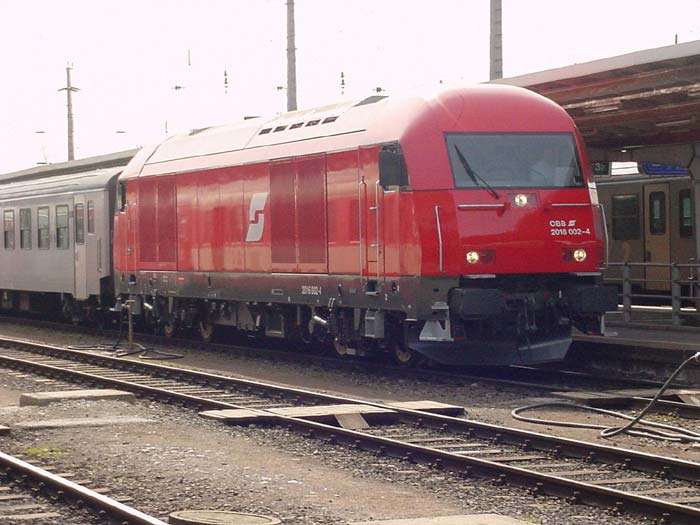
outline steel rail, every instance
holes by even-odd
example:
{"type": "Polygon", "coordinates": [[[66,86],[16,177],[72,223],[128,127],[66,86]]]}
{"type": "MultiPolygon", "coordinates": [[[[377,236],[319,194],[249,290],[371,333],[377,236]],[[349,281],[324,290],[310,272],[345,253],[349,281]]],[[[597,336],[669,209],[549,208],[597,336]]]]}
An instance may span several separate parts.
{"type": "MultiPolygon", "coordinates": [[[[14,339],[0,338],[0,343],[7,341],[12,344],[29,345],[28,351],[48,355],[55,353],[73,360],[85,361],[109,366],[113,368],[134,370],[171,379],[178,379],[200,384],[208,382],[221,386],[243,387],[244,391],[250,393],[275,393],[310,402],[328,402],[336,404],[361,404],[394,411],[407,422],[432,423],[433,427],[443,429],[447,424],[449,429],[472,433],[477,437],[483,439],[495,438],[509,445],[525,445],[535,450],[552,451],[577,459],[592,458],[609,463],[622,465],[642,471],[655,473],[662,472],[667,476],[690,481],[700,481],[700,464],[675,458],[658,456],[643,452],[598,444],[488,423],[393,406],[368,400],[313,391],[294,387],[179,368],[167,365],[129,360],[14,339]]],[[[115,378],[98,377],[92,374],[48,365],[32,363],[32,365],[55,374],[69,375],[84,380],[99,380],[108,384],[152,397],[167,395],[181,401],[203,408],[247,408],[242,406],[139,384],[115,378]]],[[[0,363],[14,363],[18,366],[23,366],[21,360],[0,355],[0,363]]]]}
{"type": "MultiPolygon", "coordinates": [[[[271,348],[252,347],[218,343],[208,343],[182,338],[166,338],[166,342],[171,345],[204,347],[215,351],[226,352],[233,352],[240,356],[288,361],[295,364],[310,364],[336,367],[340,369],[348,369],[366,371],[371,367],[371,372],[379,372],[419,379],[447,379],[457,381],[479,381],[484,383],[546,390],[570,391],[582,389],[561,384],[553,385],[550,379],[544,379],[540,384],[534,380],[495,377],[492,372],[476,373],[472,372],[468,374],[457,371],[452,371],[394,366],[374,360],[348,360],[302,352],[293,352],[271,348]]],[[[663,382],[635,378],[615,377],[603,377],[580,371],[542,368],[520,365],[512,365],[502,371],[506,374],[527,374],[535,376],[558,376],[565,381],[572,379],[615,382],[625,385],[660,387],[663,382]]],[[[94,329],[47,321],[32,320],[30,325],[26,319],[9,318],[0,315],[0,322],[14,321],[31,326],[37,325],[52,328],[57,326],[61,329],[82,333],[86,331],[95,332],[94,329]]],[[[138,333],[136,341],[163,344],[164,337],[146,333],[138,333]]],[[[99,335],[118,335],[117,331],[100,331],[99,335]]]]}
{"type": "Polygon", "coordinates": [[[0,466],[4,469],[10,470],[29,477],[41,486],[49,487],[58,494],[66,494],[77,500],[83,501],[96,509],[103,510],[111,516],[118,518],[134,525],[167,525],[165,522],[132,508],[104,495],[99,493],[16,458],[0,451],[0,466]]]}
{"type": "MultiPolygon", "coordinates": [[[[700,522],[700,509],[632,493],[483,459],[449,452],[430,447],[324,424],[294,417],[282,416],[263,409],[251,409],[291,428],[304,429],[309,436],[326,438],[332,442],[350,445],[380,454],[386,454],[412,461],[423,461],[466,475],[493,479],[499,483],[506,483],[528,488],[538,493],[567,497],[577,502],[615,507],[619,511],[627,510],[652,516],[668,523],[694,524],[700,522]]],[[[455,430],[471,436],[491,438],[504,443],[516,444],[527,450],[544,450],[591,461],[610,462],[625,468],[652,472],[681,479],[699,480],[700,464],[551,436],[413,410],[403,409],[363,400],[320,394],[320,399],[364,404],[390,409],[397,412],[402,422],[424,425],[444,431],[455,430]]],[[[278,392],[293,392],[304,397],[316,394],[310,391],[204,373],[175,369],[169,366],[130,362],[140,369],[165,370],[180,374],[212,379],[219,383],[240,383],[278,392]]],[[[135,388],[159,397],[175,395],[176,399],[200,406],[216,406],[222,408],[247,408],[239,405],[158,389],[109,377],[109,384],[135,388]]],[[[59,367],[5,357],[3,362],[23,366],[36,366],[54,374],[60,372],[59,367]]],[[[69,369],[66,373],[82,379],[103,380],[98,376],[69,369]]],[[[90,358],[97,358],[106,362],[115,359],[90,354],[90,358]]]]}

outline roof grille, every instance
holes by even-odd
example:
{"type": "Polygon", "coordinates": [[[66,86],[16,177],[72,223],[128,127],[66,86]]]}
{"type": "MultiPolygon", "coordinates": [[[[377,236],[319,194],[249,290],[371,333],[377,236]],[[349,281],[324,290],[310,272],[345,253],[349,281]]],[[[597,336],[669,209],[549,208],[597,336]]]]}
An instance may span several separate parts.
{"type": "Polygon", "coordinates": [[[354,107],[371,104],[378,102],[383,99],[387,98],[386,94],[385,96],[379,95],[374,95],[366,98],[353,106],[354,107]]]}

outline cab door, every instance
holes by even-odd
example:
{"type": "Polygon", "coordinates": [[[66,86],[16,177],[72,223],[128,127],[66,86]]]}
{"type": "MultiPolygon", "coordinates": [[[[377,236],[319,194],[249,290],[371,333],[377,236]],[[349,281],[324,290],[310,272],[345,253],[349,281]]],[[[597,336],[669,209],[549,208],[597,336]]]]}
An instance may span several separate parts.
{"type": "MultiPolygon", "coordinates": [[[[667,183],[644,185],[645,221],[645,235],[644,239],[645,257],[645,262],[667,264],[671,263],[670,244],[670,226],[668,218],[669,206],[669,188],[667,183]]],[[[650,266],[646,268],[646,288],[650,290],[665,291],[670,290],[670,268],[650,266]]]]}
{"type": "Polygon", "coordinates": [[[88,298],[87,283],[86,224],[86,202],[85,195],[78,194],[74,196],[73,217],[73,234],[75,285],[75,299],[84,300],[88,298]]]}
{"type": "Polygon", "coordinates": [[[384,278],[383,235],[382,230],[383,190],[379,184],[378,171],[378,154],[376,148],[360,149],[359,191],[360,225],[360,242],[362,253],[361,262],[362,277],[368,282],[367,291],[378,291],[377,287],[384,278]]]}

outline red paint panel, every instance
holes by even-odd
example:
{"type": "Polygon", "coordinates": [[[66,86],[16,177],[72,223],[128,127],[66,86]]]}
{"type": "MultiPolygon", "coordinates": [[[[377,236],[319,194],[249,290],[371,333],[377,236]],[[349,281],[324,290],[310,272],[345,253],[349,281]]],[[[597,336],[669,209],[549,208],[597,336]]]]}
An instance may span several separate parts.
{"type": "Polygon", "coordinates": [[[216,173],[209,171],[197,174],[197,210],[196,214],[197,226],[197,240],[199,255],[197,269],[201,271],[213,271],[221,266],[220,239],[220,227],[216,223],[215,213],[219,205],[219,186],[216,173]]]}
{"type": "Polygon", "coordinates": [[[197,219],[196,215],[197,205],[197,193],[196,174],[184,174],[177,177],[177,231],[178,247],[177,251],[178,259],[178,271],[193,271],[198,265],[199,253],[197,235],[197,219]]]}
{"type": "Polygon", "coordinates": [[[175,269],[176,253],[175,239],[176,235],[176,212],[175,181],[173,177],[153,177],[138,179],[138,225],[137,232],[139,269],[169,270],[175,269]]]}
{"type": "Polygon", "coordinates": [[[303,271],[327,272],[326,209],[326,160],[323,156],[298,161],[297,166],[297,182],[296,186],[297,194],[296,203],[298,254],[298,263],[306,265],[312,263],[313,267],[304,267],[303,271]]]}
{"type": "Polygon", "coordinates": [[[271,222],[270,226],[271,236],[271,257],[273,265],[273,270],[288,270],[295,269],[296,264],[295,217],[295,188],[296,166],[292,161],[278,164],[270,165],[270,208],[271,222]]]}
{"type": "Polygon", "coordinates": [[[330,273],[343,274],[359,274],[359,230],[358,217],[359,213],[358,192],[358,155],[357,150],[335,153],[327,155],[327,218],[328,240],[328,264],[330,273]]]}
{"type": "Polygon", "coordinates": [[[172,266],[168,269],[173,269],[177,259],[177,245],[176,196],[176,188],[174,176],[165,178],[161,177],[158,181],[157,199],[158,203],[157,219],[158,235],[157,243],[158,249],[158,260],[161,264],[166,263],[172,266]]]}
{"type": "Polygon", "coordinates": [[[138,209],[139,229],[138,234],[139,256],[140,266],[147,269],[151,263],[157,262],[157,241],[158,237],[157,226],[157,195],[156,178],[145,178],[138,181],[138,209]]]}
{"type": "Polygon", "coordinates": [[[219,190],[220,200],[215,219],[217,226],[221,228],[222,261],[222,271],[243,271],[245,267],[245,238],[247,231],[247,222],[244,211],[243,202],[244,189],[243,168],[228,168],[219,177],[219,190]]]}
{"type": "Polygon", "coordinates": [[[270,239],[270,194],[269,164],[265,163],[252,165],[244,166],[239,168],[245,174],[244,185],[244,216],[246,220],[244,239],[248,239],[248,233],[259,231],[257,227],[262,226],[261,237],[253,236],[254,240],[245,241],[245,271],[250,272],[271,272],[270,239]]]}

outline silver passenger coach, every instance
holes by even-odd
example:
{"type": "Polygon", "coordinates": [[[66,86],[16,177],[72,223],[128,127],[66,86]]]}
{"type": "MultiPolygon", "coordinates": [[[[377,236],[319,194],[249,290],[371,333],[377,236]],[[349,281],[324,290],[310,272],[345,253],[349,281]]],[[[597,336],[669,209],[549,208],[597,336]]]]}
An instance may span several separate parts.
{"type": "Polygon", "coordinates": [[[0,241],[0,309],[16,308],[24,311],[53,309],[59,301],[64,315],[70,318],[89,317],[91,311],[97,310],[103,301],[112,296],[112,266],[110,246],[116,181],[123,168],[117,167],[22,180],[0,180],[0,226],[2,234],[0,241]]]}

